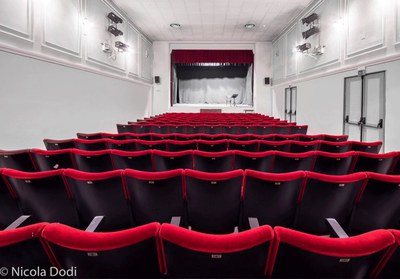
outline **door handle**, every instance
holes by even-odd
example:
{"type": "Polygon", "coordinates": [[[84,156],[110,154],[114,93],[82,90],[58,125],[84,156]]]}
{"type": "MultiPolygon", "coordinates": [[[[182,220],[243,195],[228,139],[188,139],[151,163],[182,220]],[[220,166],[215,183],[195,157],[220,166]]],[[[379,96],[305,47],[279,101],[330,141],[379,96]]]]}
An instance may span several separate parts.
{"type": "Polygon", "coordinates": [[[361,117],[358,123],[359,126],[367,124],[366,123],[366,118],[365,117],[361,117]]]}
{"type": "Polygon", "coordinates": [[[345,123],[349,123],[349,115],[346,115],[345,118],[345,123]]]}
{"type": "Polygon", "coordinates": [[[377,128],[383,128],[383,119],[380,119],[378,123],[377,128]]]}

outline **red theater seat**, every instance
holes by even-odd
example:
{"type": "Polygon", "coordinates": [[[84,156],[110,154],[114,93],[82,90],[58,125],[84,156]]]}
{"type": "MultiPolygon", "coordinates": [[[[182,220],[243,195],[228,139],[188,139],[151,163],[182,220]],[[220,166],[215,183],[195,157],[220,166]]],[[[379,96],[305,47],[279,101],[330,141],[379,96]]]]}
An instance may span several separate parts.
{"type": "Polygon", "coordinates": [[[399,228],[400,222],[400,191],[399,187],[400,183],[400,176],[394,176],[368,172],[367,175],[368,179],[355,209],[350,226],[350,231],[356,234],[378,229],[399,228]]]}
{"type": "Polygon", "coordinates": [[[152,152],[151,150],[138,151],[134,152],[129,152],[117,150],[111,150],[110,155],[115,169],[134,169],[144,171],[153,171],[152,152]]]}
{"type": "Polygon", "coordinates": [[[104,233],[90,232],[83,231],[59,224],[51,224],[45,227],[42,233],[42,236],[55,259],[56,268],[67,269],[75,268],[78,278],[132,278],[159,277],[162,272],[162,267],[158,251],[158,233],[160,226],[158,223],[151,223],[146,225],[121,231],[104,233]]]}
{"type": "Polygon", "coordinates": [[[320,151],[315,151],[315,155],[316,157],[314,166],[313,171],[315,172],[332,175],[344,175],[350,172],[353,161],[356,154],[354,151],[339,153],[332,153],[320,151]]]}
{"type": "Polygon", "coordinates": [[[296,220],[295,228],[301,231],[321,235],[329,233],[328,228],[325,223],[325,218],[334,218],[346,229],[348,228],[353,208],[356,203],[359,199],[363,185],[366,179],[366,173],[359,173],[339,176],[327,175],[317,173],[307,172],[307,180],[303,191],[299,200],[301,203],[296,220]]]}
{"type": "Polygon", "coordinates": [[[239,217],[241,198],[242,183],[243,177],[243,170],[238,170],[221,173],[208,173],[192,170],[185,170],[185,177],[187,201],[188,223],[194,230],[210,233],[228,233],[233,231],[235,227],[239,225],[239,217]]]}
{"type": "MultiPolygon", "coordinates": [[[[5,278],[13,278],[12,274],[18,274],[18,269],[29,270],[27,271],[41,269],[46,269],[47,275],[51,265],[51,262],[45,251],[45,248],[40,238],[41,232],[47,223],[38,223],[36,224],[9,230],[0,231],[0,260],[2,268],[2,276],[5,278]],[[12,272],[13,267],[17,271],[13,273],[12,272]],[[9,273],[4,273],[6,269],[9,273]]],[[[21,278],[26,277],[21,274],[22,276],[14,275],[21,278]]],[[[37,275],[39,278],[40,274],[37,275]]]]}
{"type": "Polygon", "coordinates": [[[66,183],[74,198],[80,222],[80,228],[86,228],[95,216],[105,216],[104,220],[101,224],[101,231],[115,231],[132,227],[131,214],[130,209],[127,202],[128,198],[123,184],[122,175],[122,170],[118,170],[101,173],[88,173],[69,169],[64,171],[64,176],[66,183]]]}
{"type": "Polygon", "coordinates": [[[183,169],[176,169],[169,171],[152,173],[133,170],[125,170],[124,175],[124,179],[133,215],[134,225],[141,225],[152,222],[169,223],[172,217],[176,216],[181,217],[182,224],[185,224],[185,212],[184,208],[185,198],[185,188],[183,182],[183,169]]]}
{"type": "Polygon", "coordinates": [[[312,235],[277,226],[274,230],[275,236],[272,246],[268,270],[268,276],[272,278],[369,278],[373,270],[384,257],[385,253],[391,248],[395,241],[393,236],[389,231],[379,230],[348,238],[330,238],[312,235]]]}
{"type": "Polygon", "coordinates": [[[216,235],[206,234],[188,230],[180,227],[168,224],[162,224],[160,233],[163,255],[165,259],[165,273],[169,276],[175,278],[256,278],[265,277],[266,264],[268,260],[268,250],[274,234],[270,226],[263,226],[247,231],[234,234],[220,235],[216,235]]]}
{"type": "Polygon", "coordinates": [[[57,170],[33,173],[29,172],[23,172],[9,169],[5,169],[2,174],[5,181],[13,196],[17,198],[20,204],[23,215],[31,215],[30,220],[32,223],[43,222],[58,222],[72,226],[78,227],[78,221],[71,193],[64,183],[62,174],[64,170],[57,170]]]}
{"type": "Polygon", "coordinates": [[[272,226],[278,226],[293,227],[301,190],[305,180],[305,172],[301,171],[283,174],[274,174],[266,173],[250,170],[246,170],[244,174],[245,176],[243,191],[243,223],[245,228],[249,228],[248,218],[253,217],[257,218],[261,225],[268,224],[272,226]]]}
{"type": "Polygon", "coordinates": [[[183,169],[193,169],[193,151],[191,150],[173,152],[157,150],[153,150],[153,163],[155,171],[164,171],[182,168],[183,169]]]}
{"type": "Polygon", "coordinates": [[[20,150],[14,150],[10,151],[0,150],[0,168],[7,168],[19,170],[21,171],[32,172],[36,170],[34,163],[31,158],[29,149],[22,149],[20,150]]]}

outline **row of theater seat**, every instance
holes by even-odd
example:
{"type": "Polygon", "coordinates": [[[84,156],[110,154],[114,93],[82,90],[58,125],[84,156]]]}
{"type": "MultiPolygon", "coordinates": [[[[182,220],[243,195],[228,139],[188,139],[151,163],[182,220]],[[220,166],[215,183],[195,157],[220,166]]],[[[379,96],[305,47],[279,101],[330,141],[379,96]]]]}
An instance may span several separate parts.
{"type": "Polygon", "coordinates": [[[212,134],[196,133],[192,134],[170,133],[165,134],[153,133],[143,133],[139,134],[133,133],[112,133],[98,132],[96,133],[77,133],[77,138],[89,140],[107,138],[119,140],[133,139],[152,140],[161,140],[165,139],[182,140],[194,140],[198,139],[207,140],[217,140],[226,139],[247,141],[248,140],[261,140],[278,141],[287,140],[310,141],[321,140],[337,142],[348,140],[348,135],[340,135],[318,134],[311,135],[301,134],[269,134],[265,135],[253,134],[227,134],[223,133],[219,134],[212,134]]]}
{"type": "Polygon", "coordinates": [[[119,169],[133,169],[145,171],[163,171],[181,168],[186,169],[193,169],[208,172],[221,172],[239,169],[251,169],[266,172],[281,173],[299,170],[307,170],[326,174],[339,175],[362,171],[367,171],[385,174],[400,174],[400,153],[394,152],[379,154],[352,151],[341,153],[331,153],[319,151],[312,151],[301,153],[295,153],[276,151],[257,152],[259,153],[240,151],[206,152],[194,150],[173,152],[157,150],[134,151],[134,152],[116,150],[88,151],[75,149],[49,150],[34,149],[30,150],[23,150],[0,152],[0,167],[15,169],[28,172],[53,170],[63,168],[71,168],[87,172],[101,172],[119,169]]]}
{"type": "Polygon", "coordinates": [[[157,125],[147,124],[117,124],[117,129],[119,133],[129,132],[134,133],[174,133],[191,134],[196,133],[217,134],[221,133],[232,134],[263,134],[261,135],[277,133],[278,134],[306,134],[308,127],[307,125],[295,125],[291,123],[281,123],[279,124],[266,124],[242,126],[220,125],[179,125],[181,126],[162,124],[157,125]]]}
{"type": "Polygon", "coordinates": [[[169,113],[157,115],[142,119],[137,119],[136,122],[144,122],[148,123],[159,122],[167,122],[188,123],[225,123],[260,122],[287,122],[286,120],[282,120],[269,116],[259,114],[255,113],[254,114],[236,113],[169,113]]]}
{"type": "Polygon", "coordinates": [[[283,120],[269,116],[256,113],[251,114],[241,113],[202,113],[169,113],[157,115],[149,117],[142,119],[137,119],[136,123],[137,122],[148,122],[146,123],[157,122],[178,121],[178,123],[221,123],[230,122],[235,123],[248,122],[271,121],[288,122],[285,120],[283,120]]]}
{"type": "Polygon", "coordinates": [[[102,231],[115,231],[153,222],[168,223],[173,216],[181,216],[183,226],[190,226],[194,230],[209,233],[222,234],[232,232],[236,226],[241,231],[250,228],[248,217],[257,217],[261,225],[283,226],[314,234],[326,234],[330,232],[325,224],[325,218],[335,218],[350,234],[357,234],[381,228],[399,228],[400,204],[400,176],[393,176],[364,172],[341,176],[334,176],[300,171],[283,174],[264,173],[251,170],[238,170],[221,173],[208,173],[191,170],[175,170],[155,173],[130,170],[99,173],[87,173],[69,169],[35,173],[30,173],[7,169],[1,169],[0,202],[0,224],[4,227],[20,215],[32,215],[31,222],[58,222],[78,228],[86,228],[94,216],[105,215],[105,220],[101,227],[102,231]]]}
{"type": "Polygon", "coordinates": [[[158,124],[173,125],[249,125],[258,124],[263,125],[276,124],[281,125],[279,124],[287,125],[285,124],[295,125],[295,122],[288,123],[288,120],[272,119],[239,119],[235,120],[229,119],[216,119],[218,118],[206,120],[196,119],[187,119],[183,118],[175,119],[156,119],[152,118],[150,119],[138,119],[135,121],[128,121],[128,124],[145,124],[160,125],[158,124]]]}
{"type": "Polygon", "coordinates": [[[244,232],[225,235],[213,235],[200,233],[169,224],[152,223],[131,229],[108,233],[85,232],[60,224],[40,223],[7,231],[0,231],[0,258],[3,270],[22,266],[26,270],[44,270],[48,276],[51,265],[59,270],[70,271],[70,277],[85,278],[142,278],[146,277],[197,278],[315,278],[397,278],[400,273],[400,230],[377,230],[361,235],[348,238],[331,238],[311,235],[281,227],[262,226],[244,232]]]}
{"type": "MultiPolygon", "coordinates": [[[[150,149],[155,149],[167,151],[201,150],[201,151],[216,152],[231,150],[239,150],[251,152],[260,152],[274,150],[296,153],[318,150],[328,152],[333,152],[337,153],[351,151],[360,151],[374,153],[378,153],[382,145],[382,141],[370,142],[348,141],[339,142],[323,141],[318,140],[309,142],[290,140],[278,141],[256,140],[247,141],[227,140],[214,140],[210,141],[204,140],[188,140],[184,141],[174,140],[151,140],[149,141],[136,139],[128,140],[115,140],[106,138],[104,139],[91,140],[77,139],[72,139],[69,141],[64,141],[63,144],[56,142],[58,149],[67,148],[74,148],[91,151],[110,149],[115,149],[127,151],[140,151],[150,149]]],[[[54,142],[45,139],[45,145],[48,147],[54,145],[47,150],[55,150],[54,142]]]]}

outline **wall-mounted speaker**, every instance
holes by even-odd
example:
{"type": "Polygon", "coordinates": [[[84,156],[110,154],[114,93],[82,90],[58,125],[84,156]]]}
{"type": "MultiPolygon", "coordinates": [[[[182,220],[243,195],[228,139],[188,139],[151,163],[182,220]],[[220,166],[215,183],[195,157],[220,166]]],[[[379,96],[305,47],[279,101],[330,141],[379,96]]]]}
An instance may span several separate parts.
{"type": "Polygon", "coordinates": [[[269,77],[265,77],[265,80],[264,78],[265,85],[269,85],[270,83],[270,78],[269,77]]]}
{"type": "Polygon", "coordinates": [[[160,76],[155,76],[154,78],[154,82],[157,84],[161,83],[160,82],[160,76]]]}

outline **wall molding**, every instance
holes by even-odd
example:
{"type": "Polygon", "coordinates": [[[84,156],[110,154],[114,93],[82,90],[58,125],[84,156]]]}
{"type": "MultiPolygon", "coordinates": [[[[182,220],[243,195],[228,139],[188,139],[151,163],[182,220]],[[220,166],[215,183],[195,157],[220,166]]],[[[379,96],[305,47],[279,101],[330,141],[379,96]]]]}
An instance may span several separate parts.
{"type": "MultiPolygon", "coordinates": [[[[380,22],[381,28],[381,37],[377,40],[373,42],[371,42],[371,45],[365,47],[357,50],[351,51],[349,51],[348,44],[350,40],[349,28],[349,24],[347,24],[346,32],[345,47],[345,58],[350,58],[354,57],[376,50],[378,50],[385,47],[385,30],[386,32],[385,23],[385,18],[384,13],[383,11],[380,18],[381,24],[380,22]]],[[[349,12],[350,2],[352,0],[346,0],[345,3],[345,8],[344,10],[348,17],[349,16],[349,12]]]]}
{"type": "Polygon", "coordinates": [[[340,68],[335,69],[321,73],[289,80],[282,81],[280,80],[271,86],[272,89],[279,87],[291,85],[295,85],[298,83],[320,78],[334,75],[353,70],[357,70],[361,67],[368,67],[400,60],[400,52],[392,55],[381,58],[373,59],[361,62],[354,65],[351,65],[340,68]]]}
{"type": "Polygon", "coordinates": [[[154,86],[150,83],[139,80],[137,80],[123,76],[102,71],[95,68],[90,67],[80,63],[74,63],[47,55],[40,53],[33,53],[30,51],[20,49],[16,49],[12,47],[0,43],[0,51],[2,51],[34,59],[50,63],[75,69],[103,76],[120,80],[129,82],[131,83],[144,85],[150,87],[154,86]]]}
{"type": "Polygon", "coordinates": [[[76,7],[78,11],[78,22],[74,23],[70,23],[72,24],[76,24],[78,28],[78,33],[76,38],[75,38],[78,42],[78,49],[76,50],[69,48],[64,47],[61,45],[54,43],[51,42],[48,37],[47,27],[48,25],[48,11],[47,9],[43,9],[43,38],[42,47],[50,48],[51,49],[65,54],[74,56],[75,57],[82,58],[82,39],[83,41],[82,35],[83,35],[82,31],[82,27],[81,20],[83,12],[81,1],[82,0],[75,0],[77,5],[76,6],[76,7]]]}
{"type": "Polygon", "coordinates": [[[20,39],[34,43],[33,42],[33,16],[32,1],[30,0],[26,0],[27,8],[27,15],[26,13],[27,20],[27,24],[26,28],[27,32],[25,33],[18,30],[14,29],[9,26],[4,25],[0,24],[0,32],[11,36],[20,39]]]}

